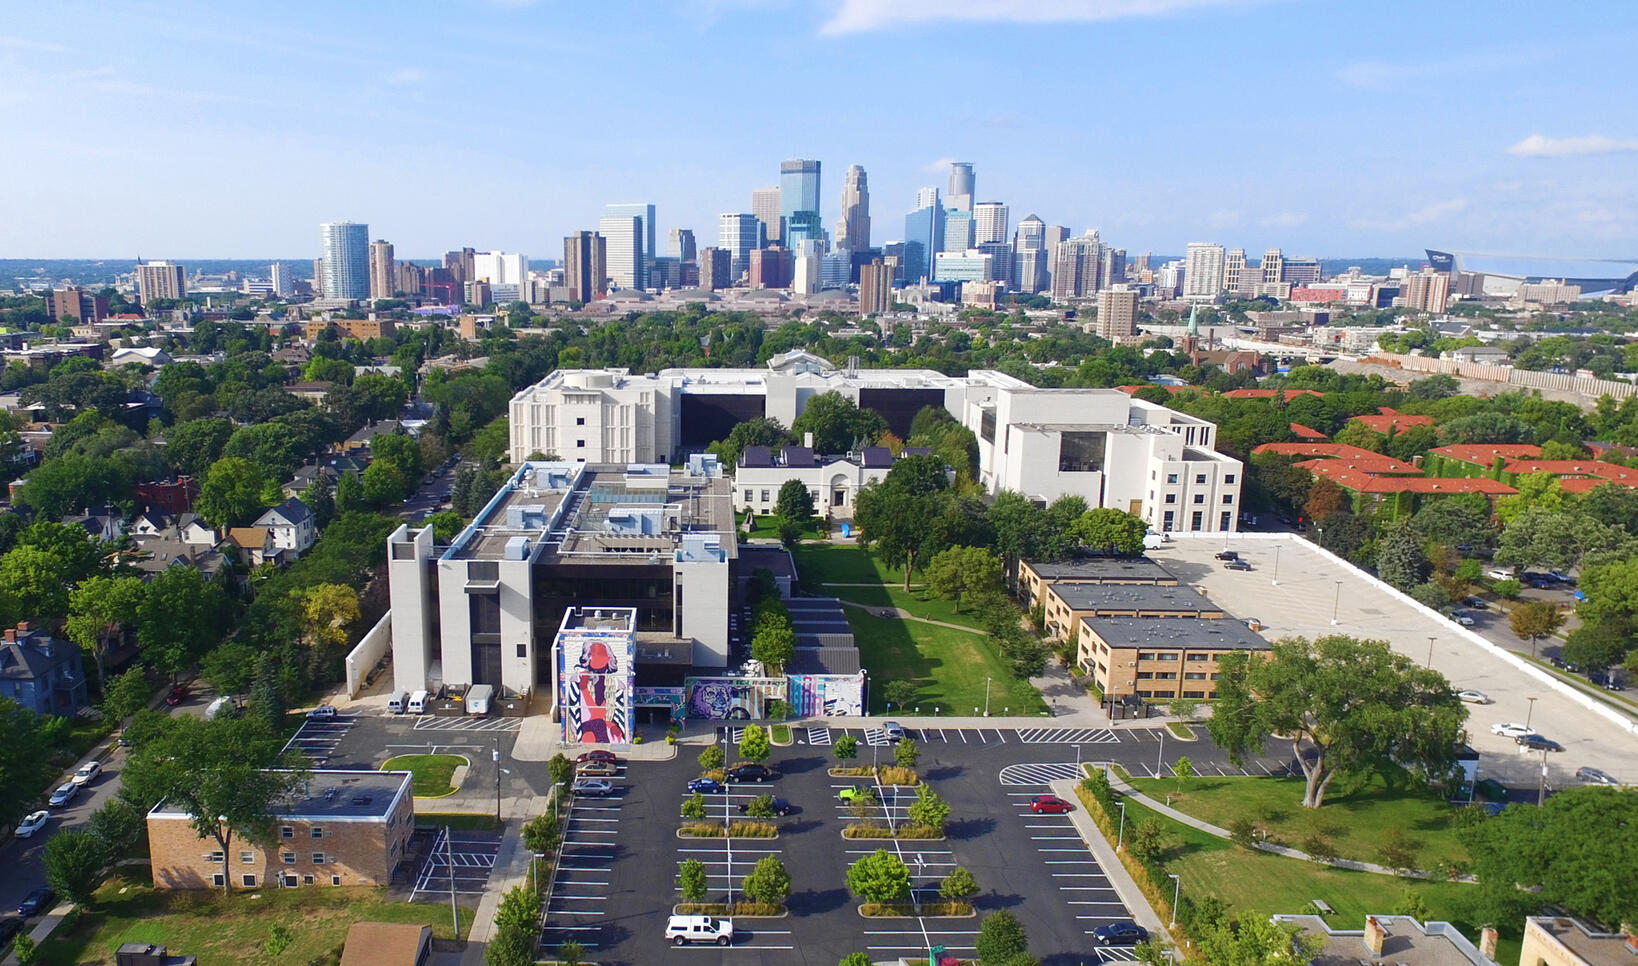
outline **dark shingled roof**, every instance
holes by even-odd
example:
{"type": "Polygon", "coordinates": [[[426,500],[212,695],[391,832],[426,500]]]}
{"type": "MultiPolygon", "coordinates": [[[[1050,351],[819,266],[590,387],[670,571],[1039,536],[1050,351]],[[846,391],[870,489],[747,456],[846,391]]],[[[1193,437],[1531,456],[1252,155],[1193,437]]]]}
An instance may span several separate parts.
{"type": "Polygon", "coordinates": [[[791,467],[811,467],[815,465],[814,452],[811,448],[802,446],[788,446],[783,449],[785,465],[791,467]]]}
{"type": "Polygon", "coordinates": [[[771,448],[766,446],[751,446],[743,448],[737,464],[742,467],[769,467],[773,465],[771,448]]]}
{"type": "Polygon", "coordinates": [[[873,446],[862,449],[862,465],[867,468],[874,468],[891,467],[894,461],[891,451],[886,447],[873,446]]]}

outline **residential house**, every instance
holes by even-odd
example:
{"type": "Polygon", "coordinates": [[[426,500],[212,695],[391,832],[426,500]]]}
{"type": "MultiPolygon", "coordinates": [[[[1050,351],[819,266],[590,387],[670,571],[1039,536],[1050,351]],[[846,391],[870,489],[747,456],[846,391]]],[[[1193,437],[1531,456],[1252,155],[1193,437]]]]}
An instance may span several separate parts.
{"type": "Polygon", "coordinates": [[[327,381],[296,382],[285,387],[286,391],[302,399],[315,405],[322,405],[333,384],[327,381]]]}
{"type": "Polygon", "coordinates": [[[370,455],[370,442],[378,436],[401,433],[405,431],[403,425],[397,420],[381,420],[367,423],[344,441],[334,445],[334,451],[338,454],[368,459],[370,455]]]}
{"type": "Polygon", "coordinates": [[[274,539],[268,527],[260,526],[229,528],[224,539],[217,549],[225,553],[230,552],[236,556],[241,565],[248,569],[270,562],[281,566],[286,563],[286,552],[275,546],[274,539]]]}
{"type": "Polygon", "coordinates": [[[267,510],[254,522],[253,526],[267,528],[271,533],[274,546],[280,550],[286,551],[289,559],[296,559],[310,548],[316,540],[316,523],[311,510],[297,498],[289,497],[282,503],[267,510]]]}
{"type": "Polygon", "coordinates": [[[81,513],[68,515],[62,518],[61,522],[66,525],[82,526],[93,539],[111,542],[116,541],[126,533],[126,525],[122,513],[117,506],[104,506],[95,508],[89,508],[81,513]]]}
{"type": "Polygon", "coordinates": [[[140,545],[151,538],[168,538],[190,546],[208,548],[217,544],[217,535],[197,514],[190,512],[174,514],[150,510],[139,514],[131,521],[128,531],[140,545]]]}
{"type": "Polygon", "coordinates": [[[883,480],[895,461],[887,447],[866,447],[860,453],[841,456],[817,456],[809,446],[788,446],[777,451],[765,446],[745,447],[736,468],[733,489],[735,509],[762,514],[774,513],[782,484],[791,479],[799,480],[813,496],[816,514],[823,517],[851,518],[858,491],[866,484],[883,480]]]}
{"type": "Polygon", "coordinates": [[[1378,414],[1354,416],[1350,421],[1361,424],[1375,432],[1384,435],[1403,432],[1405,429],[1418,426],[1434,426],[1434,419],[1428,416],[1405,414],[1389,407],[1379,407],[1378,414]]]}
{"type": "Polygon", "coordinates": [[[4,630],[4,640],[0,644],[0,697],[10,698],[26,709],[41,715],[71,716],[89,705],[82,649],[71,642],[59,639],[25,621],[4,630]]]}
{"type": "Polygon", "coordinates": [[[135,495],[138,505],[169,514],[179,514],[191,510],[194,500],[198,497],[199,484],[192,476],[179,476],[172,480],[148,481],[136,484],[135,495]]]}
{"type": "Polygon", "coordinates": [[[322,457],[315,463],[308,464],[298,468],[291,479],[282,488],[287,497],[296,497],[302,494],[321,476],[328,478],[333,485],[344,475],[350,473],[359,477],[370,462],[366,453],[359,457],[332,454],[322,457]]]}

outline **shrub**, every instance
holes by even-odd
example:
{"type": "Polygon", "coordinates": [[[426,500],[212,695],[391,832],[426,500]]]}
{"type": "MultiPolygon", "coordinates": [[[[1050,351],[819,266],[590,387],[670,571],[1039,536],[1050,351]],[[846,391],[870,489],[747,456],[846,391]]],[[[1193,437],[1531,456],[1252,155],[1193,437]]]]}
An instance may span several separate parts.
{"type": "Polygon", "coordinates": [[[1382,865],[1393,870],[1403,872],[1414,870],[1416,858],[1414,845],[1404,834],[1402,830],[1394,829],[1389,831],[1385,839],[1379,847],[1377,854],[1382,865]]]}
{"type": "Polygon", "coordinates": [[[1337,858],[1338,853],[1330,838],[1321,833],[1316,833],[1304,838],[1301,847],[1314,862],[1321,864],[1329,864],[1337,858]]]}
{"type": "Polygon", "coordinates": [[[572,940],[565,940],[558,948],[557,954],[558,962],[563,966],[580,966],[584,952],[583,947],[579,942],[572,940]]]}
{"type": "Polygon", "coordinates": [[[914,786],[920,783],[919,775],[914,769],[906,767],[882,766],[875,771],[881,783],[885,785],[914,786]]]}
{"type": "Polygon", "coordinates": [[[978,894],[979,888],[973,875],[964,867],[958,866],[949,873],[942,881],[940,887],[940,894],[945,900],[960,901],[972,898],[978,894]]]}
{"type": "Polygon", "coordinates": [[[942,835],[951,810],[950,806],[928,786],[922,785],[917,788],[916,799],[908,808],[908,815],[910,822],[935,831],[935,837],[942,835]]]}
{"type": "Polygon", "coordinates": [[[704,819],[706,815],[706,805],[703,795],[696,791],[692,796],[681,805],[681,815],[686,818],[696,820],[704,819]]]}
{"type": "Polygon", "coordinates": [[[548,770],[551,781],[557,785],[567,785],[574,777],[574,764],[564,755],[560,753],[553,756],[548,763],[548,770]]]}
{"type": "Polygon", "coordinates": [[[1027,952],[1028,942],[1023,926],[1011,912],[1003,909],[985,916],[981,923],[976,942],[979,959],[986,963],[1000,963],[1027,952]]]}
{"type": "Polygon", "coordinates": [[[1230,834],[1231,841],[1245,848],[1253,848],[1255,844],[1255,827],[1253,822],[1245,816],[1237,816],[1229,822],[1227,827],[1230,834]]]}
{"type": "Polygon", "coordinates": [[[681,895],[685,902],[698,902],[704,899],[707,889],[707,880],[706,869],[701,861],[693,859],[687,859],[679,863],[679,884],[681,895]]]}
{"type": "Polygon", "coordinates": [[[907,737],[900,740],[894,747],[894,757],[896,765],[906,770],[914,769],[919,758],[919,749],[913,739],[907,737]]]}
{"type": "Polygon", "coordinates": [[[555,852],[561,841],[561,836],[556,815],[549,811],[529,821],[523,828],[524,843],[531,852],[541,854],[548,854],[555,852]]]}
{"type": "Polygon", "coordinates": [[[702,770],[710,772],[722,768],[725,763],[726,755],[720,746],[713,744],[702,751],[698,756],[697,760],[702,770]]]}

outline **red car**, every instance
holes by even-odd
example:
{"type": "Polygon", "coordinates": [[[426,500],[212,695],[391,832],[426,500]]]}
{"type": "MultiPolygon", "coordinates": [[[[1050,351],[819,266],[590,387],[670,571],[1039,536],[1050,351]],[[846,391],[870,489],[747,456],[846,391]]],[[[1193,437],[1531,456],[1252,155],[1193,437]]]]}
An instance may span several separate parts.
{"type": "Polygon", "coordinates": [[[1055,796],[1047,795],[1034,797],[1030,802],[1031,811],[1038,814],[1062,814],[1072,811],[1073,807],[1069,802],[1055,796]]]}
{"type": "Polygon", "coordinates": [[[595,761],[600,762],[618,763],[619,760],[617,756],[611,752],[603,750],[593,750],[579,755],[576,760],[577,765],[595,761]]]}
{"type": "Polygon", "coordinates": [[[167,705],[174,707],[178,705],[190,696],[190,689],[184,685],[176,685],[171,690],[166,698],[167,705]]]}

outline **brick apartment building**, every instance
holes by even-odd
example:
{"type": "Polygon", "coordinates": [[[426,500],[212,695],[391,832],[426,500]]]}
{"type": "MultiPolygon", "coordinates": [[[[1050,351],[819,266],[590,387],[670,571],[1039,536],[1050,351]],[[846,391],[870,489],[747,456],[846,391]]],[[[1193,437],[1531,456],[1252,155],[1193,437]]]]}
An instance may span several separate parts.
{"type": "Polygon", "coordinates": [[[254,843],[236,832],[232,840],[232,854],[224,857],[214,838],[201,838],[189,824],[191,816],[162,802],[147,815],[154,887],[165,890],[222,887],[224,875],[231,875],[234,888],[314,886],[386,885],[406,854],[415,823],[411,773],[398,771],[316,770],[289,801],[276,805],[272,840],[254,843]]]}

